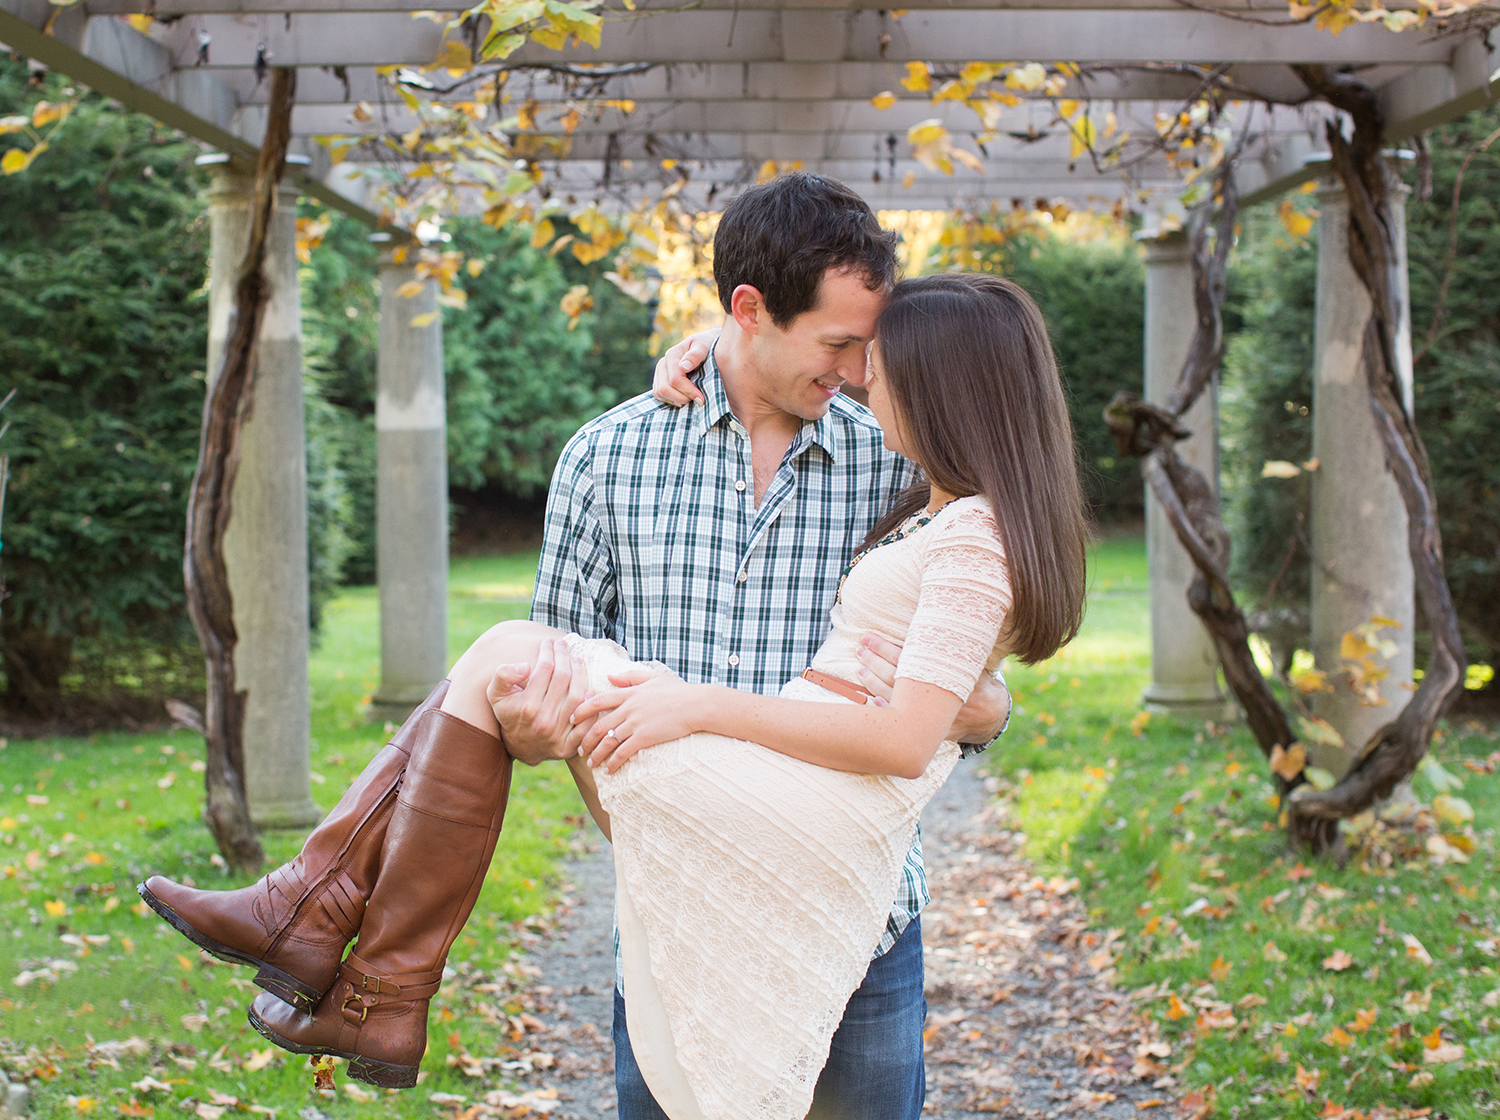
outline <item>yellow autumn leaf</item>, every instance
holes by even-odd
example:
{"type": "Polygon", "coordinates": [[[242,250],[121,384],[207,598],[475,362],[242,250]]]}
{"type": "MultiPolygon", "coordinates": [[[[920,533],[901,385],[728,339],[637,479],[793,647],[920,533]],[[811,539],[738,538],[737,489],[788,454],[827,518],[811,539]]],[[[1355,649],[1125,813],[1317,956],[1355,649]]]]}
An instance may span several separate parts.
{"type": "Polygon", "coordinates": [[[1219,954],[1209,967],[1209,976],[1216,982],[1227,979],[1233,967],[1231,963],[1226,961],[1223,956],[1219,954]]]}
{"type": "Polygon", "coordinates": [[[1322,961],[1322,969],[1330,971],[1344,971],[1353,965],[1354,961],[1351,955],[1343,949],[1339,949],[1322,961]]]}
{"type": "Polygon", "coordinates": [[[950,80],[943,83],[932,96],[931,100],[934,104],[945,101],[961,101],[965,99],[968,93],[962,82],[955,80],[950,80]]]}
{"type": "Polygon", "coordinates": [[[1287,954],[1279,949],[1274,941],[1267,941],[1263,947],[1262,952],[1262,956],[1264,960],[1270,963],[1280,963],[1287,960],[1287,954]]]}
{"type": "Polygon", "coordinates": [[[551,242],[555,236],[555,226],[550,220],[544,219],[536,225],[531,236],[530,243],[533,248],[540,249],[551,242]]]}
{"type": "Polygon", "coordinates": [[[0,117],[0,135],[21,131],[27,128],[29,124],[29,118],[23,115],[14,115],[10,116],[0,117]]]}
{"type": "Polygon", "coordinates": [[[469,258],[465,264],[465,270],[470,277],[478,277],[488,264],[485,260],[478,258],[469,258]]]}
{"type": "Polygon", "coordinates": [[[1144,734],[1151,720],[1151,712],[1143,710],[1134,715],[1131,720],[1129,725],[1133,734],[1138,737],[1144,734]]]}
{"type": "Polygon", "coordinates": [[[1280,460],[1267,460],[1262,467],[1261,478],[1276,478],[1285,479],[1295,477],[1301,473],[1301,468],[1291,462],[1280,460]]]}
{"type": "Polygon", "coordinates": [[[1167,1011],[1164,1013],[1168,1019],[1177,1020],[1187,1017],[1191,1014],[1190,1010],[1184,1005],[1175,993],[1170,993],[1167,1011]]]}
{"type": "Polygon", "coordinates": [[[907,89],[914,92],[920,92],[930,90],[931,86],[931,72],[926,62],[907,62],[907,76],[901,80],[901,84],[907,89]]]}
{"type": "Polygon", "coordinates": [[[60,918],[66,916],[68,909],[66,903],[61,900],[55,899],[44,901],[44,908],[48,916],[54,918],[60,918]]]}
{"type": "Polygon", "coordinates": [[[414,298],[422,294],[425,289],[426,285],[423,280],[410,280],[399,286],[396,294],[402,298],[414,298]]]}
{"type": "Polygon", "coordinates": [[[981,62],[970,62],[963,67],[960,72],[960,79],[971,91],[977,86],[994,78],[1002,68],[1001,64],[981,62]]]}
{"type": "Polygon", "coordinates": [[[1314,743],[1341,748],[1345,745],[1343,737],[1328,721],[1320,717],[1298,716],[1298,724],[1303,740],[1314,743]]]}
{"type": "Polygon", "coordinates": [[[870,104],[877,109],[883,111],[889,109],[896,103],[897,99],[893,93],[889,91],[884,91],[872,97],[870,104]]]}
{"type": "Polygon", "coordinates": [[[955,147],[949,154],[957,161],[976,173],[982,174],[984,170],[984,164],[978,156],[964,149],[955,147]]]}
{"type": "Polygon", "coordinates": [[[412,328],[420,329],[429,326],[439,318],[441,312],[435,311],[431,311],[414,316],[410,319],[409,324],[412,328]]]}
{"type": "Polygon", "coordinates": [[[32,124],[33,128],[39,129],[55,121],[59,121],[67,116],[72,107],[70,103],[56,104],[42,100],[34,106],[32,113],[32,124]]]}
{"type": "Polygon", "coordinates": [[[5,152],[4,156],[0,158],[0,173],[8,175],[17,173],[25,170],[41,151],[45,149],[45,144],[39,143],[27,152],[17,148],[13,148],[5,152]]]}
{"type": "Polygon", "coordinates": [[[437,56],[427,70],[442,69],[455,76],[462,74],[473,68],[473,58],[468,46],[459,40],[445,40],[442,44],[437,56]]]}
{"type": "Polygon", "coordinates": [[[1278,216],[1286,229],[1295,238],[1299,240],[1306,238],[1315,225],[1316,216],[1297,209],[1291,200],[1282,200],[1278,206],[1278,216]]]}
{"type": "Polygon", "coordinates": [[[154,20],[150,14],[144,13],[133,13],[125,17],[127,23],[136,31],[145,34],[149,32],[154,20]]]}
{"type": "Polygon", "coordinates": [[[915,182],[917,177],[915,170],[908,170],[903,176],[902,183],[903,189],[909,189],[915,182]]]}
{"type": "Polygon", "coordinates": [[[569,316],[568,330],[575,329],[582,314],[593,306],[593,300],[587,285],[580,284],[572,286],[561,300],[559,305],[562,311],[569,316]]]}
{"type": "Polygon", "coordinates": [[[1042,87],[1047,77],[1045,67],[1038,63],[1034,62],[1011,68],[1005,75],[1004,83],[1008,88],[1021,90],[1025,92],[1032,92],[1042,87]]]}
{"type": "Polygon", "coordinates": [[[1319,692],[1334,692],[1333,686],[1328,682],[1327,674],[1320,670],[1314,668],[1294,669],[1288,674],[1288,678],[1294,687],[1303,695],[1309,695],[1319,692]]]}
{"type": "Polygon", "coordinates": [[[1079,121],[1073,124],[1070,131],[1070,160],[1075,160],[1091,150],[1094,144],[1096,136],[1095,126],[1090,118],[1085,117],[1079,121]]]}
{"type": "Polygon", "coordinates": [[[908,142],[915,146],[927,146],[937,144],[948,135],[945,127],[936,119],[929,119],[909,127],[907,136],[908,142]]]}
{"type": "Polygon", "coordinates": [[[1345,1026],[1352,1033],[1363,1033],[1371,1028],[1378,1018],[1378,1008],[1373,1007],[1369,1008],[1356,1010],[1355,1020],[1345,1026]]]}
{"type": "Polygon", "coordinates": [[[1057,105],[1057,110],[1060,116],[1065,120],[1071,120],[1079,111],[1082,106],[1082,102],[1076,99],[1061,99],[1057,105]]]}
{"type": "Polygon", "coordinates": [[[1432,808],[1435,815],[1445,823],[1456,826],[1460,826],[1474,819],[1474,811],[1468,802],[1464,799],[1445,793],[1433,797],[1432,808]]]}

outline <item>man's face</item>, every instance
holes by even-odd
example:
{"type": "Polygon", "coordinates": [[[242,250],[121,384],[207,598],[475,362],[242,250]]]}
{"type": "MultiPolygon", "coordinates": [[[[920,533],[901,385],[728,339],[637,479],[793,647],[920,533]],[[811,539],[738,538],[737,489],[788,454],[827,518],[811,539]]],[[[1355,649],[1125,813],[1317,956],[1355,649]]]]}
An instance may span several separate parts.
{"type": "Polygon", "coordinates": [[[846,380],[859,387],[864,379],[866,346],[874,337],[876,319],[889,298],[886,290],[870,291],[858,273],[830,269],[822,278],[814,308],[796,317],[784,330],[776,326],[762,308],[762,324],[752,340],[757,393],[764,402],[800,418],[813,421],[822,417],[846,380]]]}

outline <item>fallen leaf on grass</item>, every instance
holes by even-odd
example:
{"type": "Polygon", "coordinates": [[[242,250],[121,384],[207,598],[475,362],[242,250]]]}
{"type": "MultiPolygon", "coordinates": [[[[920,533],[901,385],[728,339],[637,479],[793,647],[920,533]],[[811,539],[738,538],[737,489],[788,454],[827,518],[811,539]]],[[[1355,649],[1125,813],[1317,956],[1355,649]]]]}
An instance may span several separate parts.
{"type": "Polygon", "coordinates": [[[337,1087],[334,1074],[334,1060],[330,1057],[313,1055],[308,1061],[314,1072],[314,1090],[336,1090],[337,1087]]]}
{"type": "Polygon", "coordinates": [[[1346,1048],[1354,1042],[1354,1037],[1339,1027],[1335,1026],[1321,1038],[1322,1042],[1342,1048],[1346,1048]]]}
{"type": "Polygon", "coordinates": [[[1315,1093],[1320,1086],[1323,1075],[1323,1070],[1307,1070],[1299,1062],[1294,1077],[1294,1082],[1297,1088],[1309,1094],[1315,1093]]]}
{"type": "Polygon", "coordinates": [[[1342,949],[1338,949],[1331,955],[1322,961],[1322,969],[1333,971],[1343,971],[1354,965],[1354,960],[1348,952],[1342,949]]]}
{"type": "Polygon", "coordinates": [[[223,1106],[218,1106],[205,1103],[198,1103],[194,1111],[199,1120],[221,1120],[227,1109],[223,1106]]]}
{"type": "Polygon", "coordinates": [[[1436,1047],[1424,1050],[1423,1059],[1425,1064],[1443,1064],[1458,1061],[1465,1057],[1465,1048],[1462,1044],[1450,1043],[1443,1043],[1436,1047]]]}
{"type": "Polygon", "coordinates": [[[1263,959],[1272,963],[1279,963],[1287,960],[1287,954],[1279,949],[1274,940],[1265,943],[1262,952],[1263,959]]]}
{"type": "Polygon", "coordinates": [[[1168,1007],[1165,1013],[1167,1018],[1173,1020],[1179,1020],[1190,1015],[1190,1011],[1181,1001],[1174,992],[1169,995],[1168,1007]]]}
{"type": "Polygon", "coordinates": [[[1295,882],[1302,879],[1309,878],[1315,875],[1314,870],[1305,867],[1300,861],[1286,872],[1287,878],[1295,882]]]}
{"type": "Polygon", "coordinates": [[[343,1086],[344,1092],[353,1100],[358,1103],[371,1103],[375,1098],[375,1094],[351,1082],[346,1082],[343,1086]]]}
{"type": "Polygon", "coordinates": [[[1210,976],[1214,981],[1222,981],[1228,977],[1232,969],[1232,964],[1226,961],[1222,955],[1219,955],[1210,966],[1209,970],[1210,976]]]}
{"type": "Polygon", "coordinates": [[[118,1105],[117,1109],[120,1115],[131,1118],[141,1118],[148,1117],[154,1114],[154,1108],[149,1105],[142,1105],[133,1095],[127,1103],[118,1105]]]}
{"type": "Polygon", "coordinates": [[[1401,1000],[1401,1007],[1406,1014],[1415,1015],[1425,1013],[1430,1005],[1432,985],[1420,991],[1410,990],[1403,993],[1401,1000]]]}
{"type": "Polygon", "coordinates": [[[264,1068],[272,1062],[278,1053],[274,1047],[268,1047],[262,1050],[253,1052],[251,1056],[245,1060],[243,1068],[250,1072],[256,1072],[264,1068]]]}
{"type": "Polygon", "coordinates": [[[1353,1033],[1362,1033],[1370,1029],[1378,1019],[1378,1008],[1372,1007],[1367,1009],[1360,1009],[1356,1011],[1355,1019],[1347,1025],[1347,1030],[1353,1033]]]}
{"type": "Polygon", "coordinates": [[[171,1086],[148,1075],[140,1080],[132,1083],[130,1087],[138,1092],[144,1093],[154,1091],[171,1092],[171,1086]]]}
{"type": "Polygon", "coordinates": [[[1407,957],[1429,966],[1433,963],[1432,958],[1419,939],[1409,934],[1404,934],[1402,939],[1405,946],[1407,957]]]}
{"type": "Polygon", "coordinates": [[[181,1022],[184,1028],[194,1033],[201,1031],[207,1024],[209,1020],[207,1016],[202,1014],[195,1013],[185,1015],[181,1017],[181,1022]]]}

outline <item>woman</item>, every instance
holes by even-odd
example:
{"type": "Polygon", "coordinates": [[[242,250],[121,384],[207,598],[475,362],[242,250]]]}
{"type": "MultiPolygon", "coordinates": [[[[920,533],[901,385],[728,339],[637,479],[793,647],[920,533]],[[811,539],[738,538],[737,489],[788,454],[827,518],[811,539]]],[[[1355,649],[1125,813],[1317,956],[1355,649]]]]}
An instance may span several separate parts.
{"type": "MultiPolygon", "coordinates": [[[[872,533],[842,581],[829,635],[808,673],[769,698],[690,684],[632,664],[613,643],[567,639],[598,691],[576,718],[598,718],[584,742],[614,838],[632,1048],[658,1101],[673,1118],[804,1116],[835,1026],[879,939],[918,815],[959,754],[943,736],[979,674],[1012,654],[1029,663],[1049,656],[1075,633],[1082,612],[1085,531],[1065,403],[1041,317],[1025,293],[1008,281],[988,276],[941,276],[899,284],[880,319],[870,357],[869,395],[888,447],[918,462],[928,481],[908,493],[872,533]],[[891,702],[858,703],[856,649],[867,629],[904,643],[891,702]],[[742,931],[753,920],[757,937],[748,945],[742,931]]],[[[426,1004],[442,968],[365,967],[366,944],[384,942],[367,917],[356,951],[311,1017],[326,1024],[312,1037],[269,995],[257,999],[251,1021],[274,1041],[300,1051],[345,1052],[352,1074],[384,1084],[408,1083],[417,1062],[372,1058],[370,1026],[388,1006],[426,1004]]],[[[507,624],[508,660],[527,660],[557,633],[529,623],[507,624]]],[[[393,834],[449,825],[430,814],[392,823],[393,834]]],[[[437,939],[444,955],[455,931],[450,921],[437,939]]],[[[377,895],[394,874],[382,865],[377,895]]]]}

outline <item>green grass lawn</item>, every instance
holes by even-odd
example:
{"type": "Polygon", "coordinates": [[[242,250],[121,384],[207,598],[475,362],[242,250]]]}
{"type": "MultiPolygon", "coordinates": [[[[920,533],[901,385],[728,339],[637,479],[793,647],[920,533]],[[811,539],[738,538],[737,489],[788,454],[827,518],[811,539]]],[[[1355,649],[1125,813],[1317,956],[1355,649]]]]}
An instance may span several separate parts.
{"type": "MultiPolygon", "coordinates": [[[[1492,727],[1445,727],[1436,753],[1474,811],[1469,862],[1435,864],[1417,836],[1388,830],[1376,850],[1341,867],[1287,851],[1262,756],[1245,730],[1138,716],[1149,656],[1146,567],[1139,539],[1106,539],[1094,550],[1089,615],[1081,638],[1051,662],[1009,672],[1019,706],[1010,732],[988,755],[1041,874],[1077,877],[1106,951],[1097,960],[1159,1021],[1174,1050],[1159,1073],[1176,1079],[1161,1095],[1212,1092],[1213,1115],[1251,1120],[1394,1115],[1427,1107],[1464,1120],[1500,1113],[1500,979],[1497,974],[1494,828],[1500,823],[1500,778],[1475,771],[1500,745],[1492,727]]],[[[201,741],[186,731],[10,743],[0,754],[0,1049],[7,1067],[31,1079],[37,1116],[192,1114],[211,1120],[254,1104],[289,1119],[310,1106],[334,1120],[377,1109],[400,1116],[432,1116],[431,1091],[470,1095],[504,1083],[498,1061],[527,1053],[513,952],[531,924],[545,923],[557,860],[575,840],[582,809],[562,768],[519,769],[506,834],[475,915],[452,955],[461,977],[438,997],[423,1088],[397,1095],[313,1095],[305,1063],[270,1048],[244,1024],[243,1009],[255,992],[247,970],[212,962],[138,905],[132,885],[154,871],[222,887],[241,883],[215,866],[211,841],[199,823],[201,741]]],[[[362,587],[330,604],[322,643],[312,659],[315,797],[328,805],[385,739],[360,713],[378,678],[377,595],[362,587]]],[[[456,560],[451,577],[450,645],[455,655],[491,622],[524,614],[535,557],[456,560]]],[[[292,854],[297,835],[267,838],[273,861],[292,854]]]]}
{"type": "MultiPolygon", "coordinates": [[[[1118,984],[1141,992],[1140,1009],[1160,1021],[1174,1053],[1160,1062],[1180,1093],[1211,1091],[1214,1115],[1258,1120],[1365,1115],[1383,1104],[1395,1114],[1427,1108],[1461,1119],[1500,1115],[1500,979],[1497,975],[1495,829],[1500,823],[1500,778],[1465,767],[1465,759],[1484,769],[1500,742],[1492,726],[1444,727],[1435,752],[1473,810],[1470,861],[1435,863],[1417,836],[1387,831],[1374,852],[1339,865],[1290,852],[1280,829],[1268,768],[1247,729],[1140,717],[1139,698],[1149,671],[1148,584],[1141,542],[1108,538],[1095,549],[1087,622],[1080,638],[1051,662],[1009,671],[1018,707],[1010,732],[988,754],[1041,874],[1077,877],[1099,929],[1116,934],[1099,966],[1113,966],[1118,984]]],[[[1436,791],[1419,777],[1415,792],[1426,801],[1436,791]]]]}
{"type": "MultiPolygon", "coordinates": [[[[475,992],[487,978],[504,986],[519,975],[510,957],[529,926],[547,921],[558,859],[578,840],[583,808],[563,767],[517,768],[505,832],[475,913],[450,958],[467,982],[447,985],[436,1006],[423,1090],[360,1101],[360,1086],[334,1100],[312,1099],[305,1061],[272,1049],[245,1022],[244,1011],[256,991],[248,969],[224,965],[200,953],[140,904],[133,885],[156,871],[203,886],[233,887],[246,881],[221,871],[210,837],[200,823],[202,739],[190,732],[158,732],[9,742],[0,753],[0,1045],[7,1068],[30,1078],[35,1116],[176,1114],[178,1104],[205,1117],[258,1104],[291,1118],[311,1103],[332,1117],[376,1109],[397,1115],[432,1116],[431,1090],[474,1094],[475,1082],[448,1064],[450,1055],[520,1056],[527,1046],[507,1014],[505,991],[475,992]],[[151,1089],[147,1075],[168,1088],[151,1089]]],[[[361,708],[379,681],[378,597],[374,588],[355,588],[340,595],[327,609],[322,639],[311,660],[314,798],[327,808],[388,737],[384,726],[367,723],[361,708]]],[[[491,623],[525,615],[536,556],[455,560],[451,581],[449,640],[454,657],[491,623]]],[[[272,864],[294,855],[301,835],[275,832],[263,838],[272,864]]]]}

